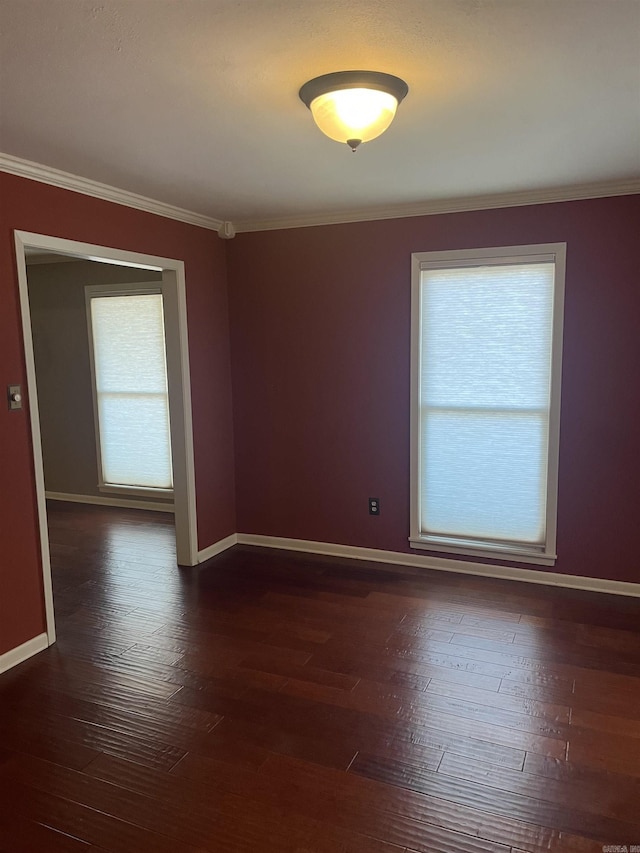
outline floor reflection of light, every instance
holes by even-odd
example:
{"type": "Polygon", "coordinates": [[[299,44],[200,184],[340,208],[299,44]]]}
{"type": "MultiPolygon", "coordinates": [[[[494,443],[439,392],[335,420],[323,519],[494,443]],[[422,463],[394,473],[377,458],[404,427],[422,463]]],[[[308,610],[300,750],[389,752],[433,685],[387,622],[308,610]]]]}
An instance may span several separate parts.
{"type": "Polygon", "coordinates": [[[101,571],[93,581],[95,590],[100,596],[102,606],[114,608],[110,622],[114,628],[126,630],[134,618],[141,621],[146,613],[150,627],[155,619],[159,625],[169,617],[175,618],[183,613],[187,605],[185,584],[182,571],[176,563],[175,528],[165,522],[142,521],[138,523],[114,520],[105,530],[104,547],[96,562],[101,571]]]}

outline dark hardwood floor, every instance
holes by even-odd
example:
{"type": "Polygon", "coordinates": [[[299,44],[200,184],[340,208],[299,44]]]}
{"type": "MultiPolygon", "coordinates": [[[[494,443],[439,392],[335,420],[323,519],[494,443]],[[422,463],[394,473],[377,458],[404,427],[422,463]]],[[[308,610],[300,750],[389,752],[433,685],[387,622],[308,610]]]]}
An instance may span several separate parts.
{"type": "Polygon", "coordinates": [[[640,600],[238,546],[197,569],[177,569],[170,515],[51,503],[50,526],[58,641],[55,646],[0,677],[0,849],[6,853],[106,850],[121,853],[183,853],[229,851],[265,853],[508,853],[554,851],[602,853],[604,845],[640,845],[640,600]]]}

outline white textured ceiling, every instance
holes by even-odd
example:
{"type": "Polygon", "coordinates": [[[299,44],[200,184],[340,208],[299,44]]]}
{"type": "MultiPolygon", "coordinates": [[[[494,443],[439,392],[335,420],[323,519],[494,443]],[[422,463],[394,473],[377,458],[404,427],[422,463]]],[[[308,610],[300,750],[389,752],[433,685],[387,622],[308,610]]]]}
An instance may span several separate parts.
{"type": "Polygon", "coordinates": [[[640,0],[36,0],[0,0],[1,151],[215,217],[236,222],[341,211],[631,178],[640,175],[640,0]],[[354,153],[321,135],[297,95],[300,84],[317,75],[343,69],[381,70],[404,78],[411,88],[389,132],[354,153]]]}

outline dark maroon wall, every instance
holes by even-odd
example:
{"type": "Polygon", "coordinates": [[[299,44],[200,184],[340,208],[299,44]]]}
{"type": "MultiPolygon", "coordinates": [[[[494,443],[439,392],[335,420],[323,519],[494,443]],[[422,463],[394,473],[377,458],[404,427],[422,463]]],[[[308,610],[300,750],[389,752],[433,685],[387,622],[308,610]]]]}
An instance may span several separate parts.
{"type": "MultiPolygon", "coordinates": [[[[0,172],[0,361],[2,384],[26,382],[21,331],[13,229],[23,230],[177,259],[185,260],[194,435],[199,548],[203,548],[236,531],[227,295],[224,243],[211,231],[0,172]]],[[[27,411],[9,412],[5,404],[0,405],[0,654],[40,634],[45,628],[30,431],[27,411]]]]}
{"type": "MultiPolygon", "coordinates": [[[[635,536],[640,462],[636,437],[639,428],[640,300],[637,236],[640,219],[640,196],[241,235],[224,245],[212,232],[13,176],[0,173],[0,363],[4,383],[25,381],[13,240],[13,228],[185,260],[193,404],[199,548],[203,548],[236,530],[407,552],[409,493],[409,382],[410,254],[415,251],[567,241],[568,251],[559,498],[558,572],[640,582],[635,536]],[[225,245],[227,251],[232,338],[237,504],[234,508],[234,451],[228,345],[225,245]],[[383,514],[377,518],[367,515],[367,496],[380,497],[383,514]]],[[[0,410],[0,654],[45,630],[29,427],[27,413],[0,410]]]]}
{"type": "Polygon", "coordinates": [[[640,302],[638,234],[640,230],[640,196],[635,196],[350,224],[242,234],[228,244],[236,461],[238,531],[408,552],[409,487],[410,256],[412,252],[567,241],[567,259],[558,524],[558,572],[640,582],[637,534],[640,474],[639,432],[640,302]],[[367,512],[367,497],[380,497],[382,515],[372,518],[367,512]]]}

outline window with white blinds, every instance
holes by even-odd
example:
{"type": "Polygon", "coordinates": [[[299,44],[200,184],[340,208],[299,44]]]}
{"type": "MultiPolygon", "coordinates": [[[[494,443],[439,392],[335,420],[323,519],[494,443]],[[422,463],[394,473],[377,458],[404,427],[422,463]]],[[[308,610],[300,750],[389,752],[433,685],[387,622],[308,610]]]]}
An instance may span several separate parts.
{"type": "Polygon", "coordinates": [[[94,397],[98,438],[100,487],[128,487],[132,489],[173,489],[163,305],[162,295],[158,292],[141,291],[123,293],[121,289],[107,293],[101,288],[87,287],[86,291],[94,378],[94,397]]]}
{"type": "Polygon", "coordinates": [[[555,559],[556,506],[559,418],[559,392],[565,245],[556,244],[444,253],[422,253],[413,256],[412,518],[410,539],[413,546],[437,551],[467,554],[490,554],[527,562],[552,563],[555,559]]]}

